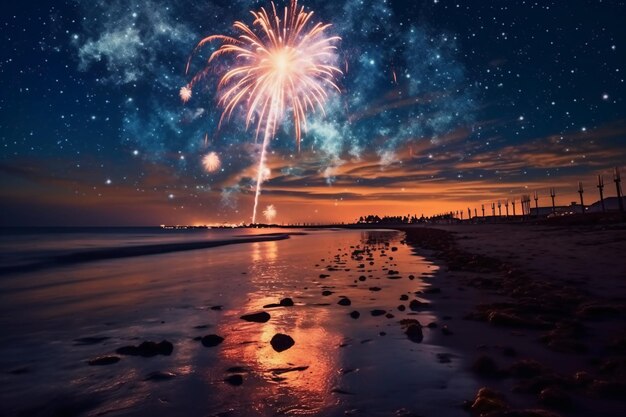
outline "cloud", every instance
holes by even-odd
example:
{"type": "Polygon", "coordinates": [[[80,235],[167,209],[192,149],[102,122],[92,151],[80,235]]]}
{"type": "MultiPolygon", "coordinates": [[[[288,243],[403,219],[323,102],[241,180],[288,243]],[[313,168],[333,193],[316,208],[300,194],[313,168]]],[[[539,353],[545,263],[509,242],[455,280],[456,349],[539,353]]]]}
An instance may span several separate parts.
{"type": "Polygon", "coordinates": [[[391,150],[385,150],[380,153],[380,162],[381,168],[387,167],[392,164],[398,162],[398,159],[395,152],[391,150]]]}
{"type": "Polygon", "coordinates": [[[85,5],[85,13],[90,15],[101,11],[99,17],[91,17],[85,27],[85,35],[76,37],[73,42],[77,50],[80,70],[85,71],[102,62],[106,69],[106,75],[98,79],[103,82],[119,85],[141,82],[143,77],[149,77],[151,81],[155,81],[168,87],[174,87],[172,78],[159,76],[159,72],[163,69],[163,58],[168,55],[168,49],[189,48],[189,43],[196,37],[187,26],[176,21],[171,15],[171,8],[163,7],[157,2],[132,0],[133,1],[80,2],[85,5]]]}
{"type": "Polygon", "coordinates": [[[97,40],[89,40],[79,48],[78,55],[80,60],[79,69],[84,71],[87,70],[92,63],[97,62],[105,61],[107,69],[110,75],[104,79],[122,84],[137,81],[145,72],[136,64],[141,54],[143,44],[139,36],[139,31],[133,28],[127,28],[108,32],[102,33],[97,40]]]}
{"type": "Polygon", "coordinates": [[[221,202],[222,206],[229,209],[233,209],[237,207],[238,197],[241,189],[239,185],[234,185],[232,186],[224,187],[221,192],[221,202]]]}
{"type": "Polygon", "coordinates": [[[626,159],[626,152],[623,148],[622,138],[626,135],[626,124],[620,122],[603,126],[591,132],[576,131],[561,135],[552,135],[541,138],[536,138],[520,144],[508,145],[489,152],[483,152],[457,164],[456,168],[460,170],[485,170],[496,171],[501,174],[518,174],[523,170],[537,169],[552,170],[557,170],[561,168],[579,168],[584,167],[598,169],[619,165],[626,159]]]}

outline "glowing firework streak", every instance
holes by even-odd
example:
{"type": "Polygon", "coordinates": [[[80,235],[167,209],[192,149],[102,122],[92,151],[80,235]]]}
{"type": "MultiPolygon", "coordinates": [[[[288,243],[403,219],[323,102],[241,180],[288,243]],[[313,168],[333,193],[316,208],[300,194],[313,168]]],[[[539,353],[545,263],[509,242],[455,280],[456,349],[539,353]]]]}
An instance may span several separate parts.
{"type": "Polygon", "coordinates": [[[219,157],[216,152],[211,152],[209,153],[203,157],[202,162],[204,169],[209,173],[217,171],[221,166],[221,162],[219,157]]]}
{"type": "Polygon", "coordinates": [[[275,217],[276,217],[277,213],[277,212],[274,205],[268,205],[264,211],[263,212],[264,217],[265,217],[268,222],[272,222],[275,217]]]}
{"type": "MultiPolygon", "coordinates": [[[[235,61],[228,71],[222,76],[218,85],[219,104],[224,108],[219,124],[228,119],[239,105],[243,105],[246,113],[246,128],[256,122],[256,140],[263,130],[263,140],[257,175],[252,224],[256,222],[256,214],[266,160],[267,147],[286,113],[290,112],[294,121],[296,142],[300,148],[302,126],[306,129],[306,113],[318,107],[324,114],[324,104],[328,96],[327,88],[333,88],[340,92],[334,78],[342,72],[333,64],[336,48],[333,44],[341,39],[335,36],[328,36],[324,33],[332,25],[310,22],[313,12],[305,12],[303,7],[298,7],[297,0],[291,0],[290,6],[284,8],[284,13],[279,13],[272,2],[270,14],[264,8],[251,13],[254,19],[251,27],[237,20],[232,26],[239,34],[237,38],[223,35],[212,35],[201,40],[193,51],[212,41],[218,41],[222,43],[218,49],[210,55],[209,63],[223,55],[230,55],[235,61]]],[[[181,90],[181,99],[190,98],[194,84],[207,74],[209,66],[197,74],[181,90]]],[[[188,70],[193,53],[186,65],[188,70]]]]}

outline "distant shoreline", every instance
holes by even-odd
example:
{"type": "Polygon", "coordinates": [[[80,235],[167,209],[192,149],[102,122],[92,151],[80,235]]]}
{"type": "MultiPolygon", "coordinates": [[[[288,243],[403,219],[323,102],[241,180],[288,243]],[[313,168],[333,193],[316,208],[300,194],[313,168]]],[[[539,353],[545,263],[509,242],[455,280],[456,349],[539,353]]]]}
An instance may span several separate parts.
{"type": "Polygon", "coordinates": [[[235,237],[227,239],[169,243],[116,247],[108,247],[89,250],[79,250],[71,252],[53,255],[35,262],[27,264],[0,267],[0,274],[29,272],[51,267],[69,265],[94,261],[152,255],[209,248],[237,244],[283,240],[296,233],[272,233],[245,237],[235,237]]]}

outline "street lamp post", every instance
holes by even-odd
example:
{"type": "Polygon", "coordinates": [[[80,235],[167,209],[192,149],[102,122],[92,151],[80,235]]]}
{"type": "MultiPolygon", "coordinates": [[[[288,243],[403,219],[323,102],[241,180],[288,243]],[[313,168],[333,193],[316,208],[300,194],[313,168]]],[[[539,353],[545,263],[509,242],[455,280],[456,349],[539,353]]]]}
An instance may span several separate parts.
{"type": "Polygon", "coordinates": [[[579,180],[578,189],[578,193],[580,194],[581,210],[582,214],[585,214],[585,209],[584,205],[583,196],[584,191],[582,182],[580,181],[579,180]]]}

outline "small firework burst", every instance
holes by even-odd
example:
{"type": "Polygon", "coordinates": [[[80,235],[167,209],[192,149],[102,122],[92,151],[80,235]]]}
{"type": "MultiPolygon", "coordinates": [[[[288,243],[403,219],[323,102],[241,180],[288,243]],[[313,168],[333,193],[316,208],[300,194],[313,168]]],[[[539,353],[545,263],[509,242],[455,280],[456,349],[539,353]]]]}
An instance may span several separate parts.
{"type": "Polygon", "coordinates": [[[203,157],[202,162],[205,171],[209,172],[209,173],[217,171],[221,166],[221,162],[219,157],[217,153],[215,152],[210,152],[203,157]]]}
{"type": "Polygon", "coordinates": [[[273,221],[277,214],[277,213],[276,209],[274,205],[270,204],[266,208],[263,212],[263,214],[267,221],[269,222],[273,221]]]}
{"type": "Polygon", "coordinates": [[[270,179],[271,175],[271,170],[269,167],[265,166],[263,166],[261,174],[262,182],[264,182],[270,179]]]}
{"type": "Polygon", "coordinates": [[[192,94],[192,90],[187,86],[184,86],[180,89],[179,94],[179,95],[182,101],[185,103],[191,98],[192,94]]]}

